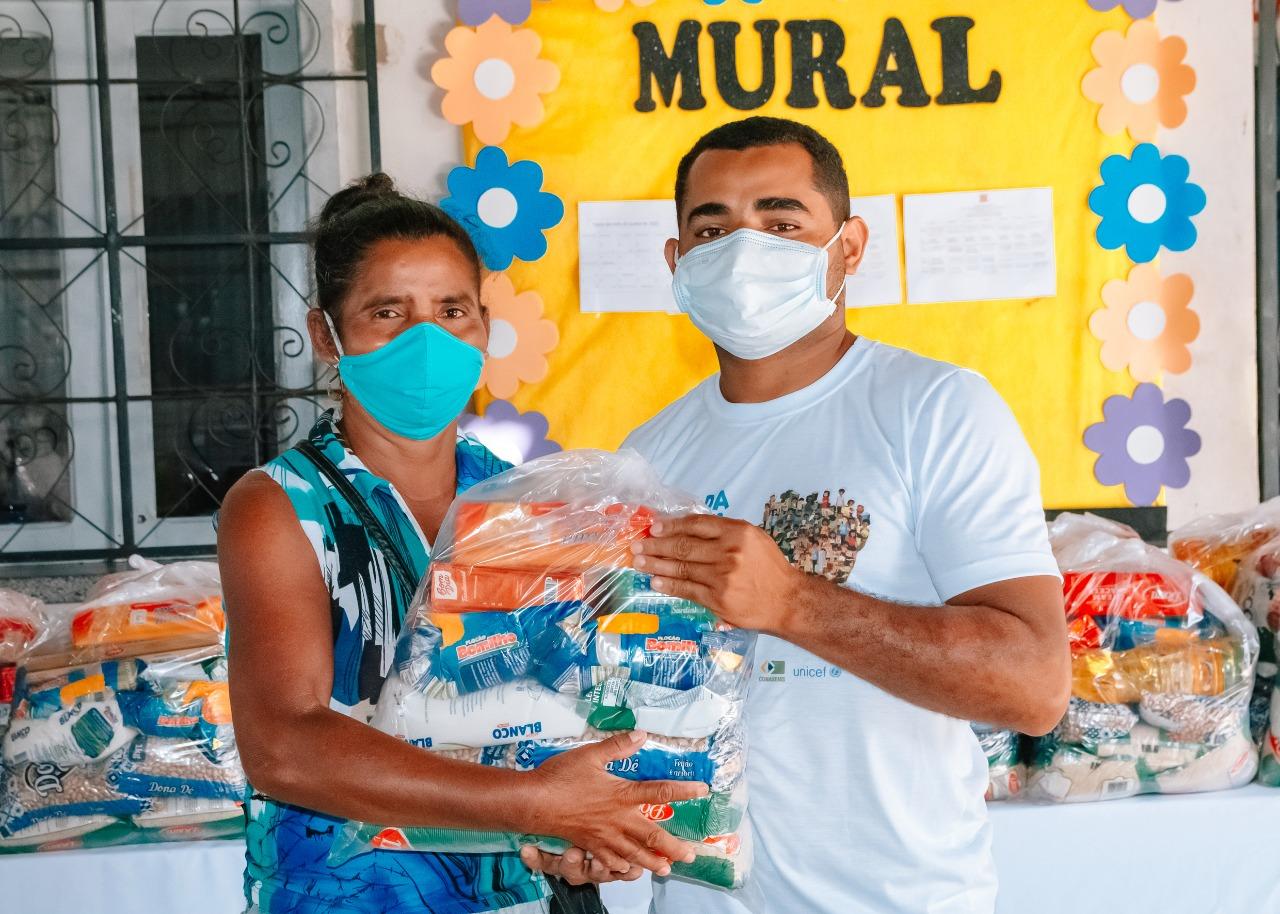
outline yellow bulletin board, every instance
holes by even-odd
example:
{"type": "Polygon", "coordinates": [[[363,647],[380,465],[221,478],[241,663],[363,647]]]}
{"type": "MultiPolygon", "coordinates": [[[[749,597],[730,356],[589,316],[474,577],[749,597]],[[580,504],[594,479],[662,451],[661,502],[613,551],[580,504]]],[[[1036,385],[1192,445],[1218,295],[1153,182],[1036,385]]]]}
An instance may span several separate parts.
{"type": "Polygon", "coordinates": [[[444,115],[465,130],[466,163],[451,175],[445,206],[470,228],[495,275],[486,285],[496,318],[510,312],[478,399],[481,409],[546,416],[548,438],[566,447],[616,447],[628,432],[716,370],[713,348],[682,315],[582,313],[578,302],[578,202],[670,199],[678,160],[700,135],[721,123],[758,113],[811,124],[836,144],[845,159],[853,196],[889,194],[905,194],[1040,187],[1053,188],[1058,293],[1052,298],[890,306],[849,310],[848,324],[856,333],[974,369],[986,376],[1009,403],[1040,461],[1046,507],[1113,506],[1157,503],[1165,486],[1185,484],[1177,464],[1199,446],[1178,401],[1165,402],[1155,382],[1184,361],[1189,323],[1190,278],[1163,277],[1151,247],[1180,250],[1194,242],[1195,186],[1177,180],[1178,163],[1150,148],[1150,183],[1163,189],[1166,219],[1125,224],[1125,203],[1144,141],[1184,118],[1194,74],[1181,63],[1182,40],[1158,35],[1153,22],[1130,17],[1150,0],[1060,0],[1032,5],[1020,0],[727,0],[714,5],[700,0],[462,0],[460,19],[432,74],[444,92],[444,115]],[[776,20],[773,97],[744,111],[727,103],[718,86],[711,23],[738,22],[736,81],[750,90],[762,84],[762,42],[756,22],[776,20]],[[816,107],[793,106],[793,36],[834,30],[845,42],[838,59],[855,103],[850,108],[820,74],[814,83],[816,107]],[[642,60],[642,36],[657,34],[664,54],[688,68],[694,42],[703,107],[680,107],[681,89],[697,104],[688,83],[675,82],[669,104],[642,60]],[[902,81],[905,36],[929,103],[890,84],[878,108],[862,103],[877,74],[902,81]],[[1156,337],[1141,331],[1135,307],[1161,306],[1156,337]],[[957,50],[967,50],[968,84],[957,83],[957,50]],[[950,30],[951,68],[944,86],[943,32],[950,30]],[[505,174],[511,192],[479,200],[505,174]],[[696,41],[677,46],[677,37],[696,29],[696,41]]]}

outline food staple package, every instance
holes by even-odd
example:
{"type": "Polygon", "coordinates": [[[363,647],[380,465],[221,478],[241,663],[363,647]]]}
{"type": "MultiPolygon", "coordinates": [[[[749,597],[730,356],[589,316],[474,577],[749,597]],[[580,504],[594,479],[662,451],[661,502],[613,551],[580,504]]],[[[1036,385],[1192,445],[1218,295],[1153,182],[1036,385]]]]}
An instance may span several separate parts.
{"type": "MultiPolygon", "coordinates": [[[[723,626],[706,607],[655,592],[646,576],[632,569],[632,544],[648,535],[657,516],[706,512],[697,500],[664,487],[646,461],[630,452],[575,451],[541,458],[481,483],[460,496],[444,521],[432,561],[397,644],[395,668],[379,699],[373,725],[419,747],[485,765],[530,771],[558,753],[601,740],[620,730],[644,729],[650,738],[634,755],[608,767],[622,779],[703,781],[711,788],[708,797],[645,810],[652,820],[701,849],[695,863],[675,863],[672,874],[732,890],[742,886],[749,868],[749,843],[744,832],[746,755],[742,712],[755,635],[723,626]]],[[[373,848],[469,852],[513,850],[530,843],[561,851],[564,842],[536,836],[352,824],[334,850],[333,863],[373,848]]]]}
{"type": "Polygon", "coordinates": [[[985,798],[989,802],[1011,799],[1020,793],[1027,781],[1027,769],[1023,759],[1023,736],[1016,731],[996,728],[984,724],[974,723],[970,725],[977,737],[988,762],[989,780],[985,798]]]}
{"type": "Polygon", "coordinates": [[[1259,647],[1256,630],[1225,591],[1207,576],[1142,541],[1128,529],[1094,518],[1065,514],[1050,524],[1050,538],[1063,575],[1072,662],[1072,692],[1067,713],[1051,734],[1036,741],[1024,798],[1053,802],[1077,802],[1125,797],[1145,793],[1181,793],[1235,788],[1251,781],[1257,769],[1257,750],[1251,735],[1249,708],[1259,647]]]}
{"type": "Polygon", "coordinates": [[[0,589],[0,737],[7,730],[16,684],[18,667],[43,636],[46,630],[44,605],[38,600],[12,590],[0,589]]]}
{"type": "Polygon", "coordinates": [[[0,853],[224,836],[243,831],[242,805],[246,784],[235,743],[229,701],[219,579],[214,563],[183,562],[162,566],[135,559],[133,571],[101,581],[83,605],[48,612],[44,639],[20,661],[14,682],[9,725],[0,740],[0,853]]]}

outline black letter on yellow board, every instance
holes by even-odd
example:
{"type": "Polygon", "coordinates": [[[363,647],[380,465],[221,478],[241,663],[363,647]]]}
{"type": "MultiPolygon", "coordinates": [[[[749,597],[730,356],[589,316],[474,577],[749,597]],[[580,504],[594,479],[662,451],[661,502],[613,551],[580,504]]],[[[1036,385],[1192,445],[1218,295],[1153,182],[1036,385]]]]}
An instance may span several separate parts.
{"type": "Polygon", "coordinates": [[[785,102],[792,108],[814,108],[818,103],[814,87],[814,73],[821,73],[828,104],[834,109],[849,109],[857,101],[850,92],[848,78],[838,61],[845,48],[845,35],[840,26],[832,20],[798,20],[787,22],[786,28],[791,37],[792,59],[792,86],[785,102]],[[822,48],[820,54],[814,51],[815,36],[821,38],[822,48]]]}
{"type": "Polygon", "coordinates": [[[770,99],[774,91],[776,74],[775,59],[775,36],[780,26],[778,20],[761,20],[754,23],[754,28],[760,35],[762,67],[761,83],[757,89],[749,91],[742,86],[737,70],[736,39],[742,27],[736,22],[713,22],[708,25],[708,32],[713,39],[716,82],[720,95],[729,106],[741,110],[750,110],[760,108],[770,99]]]}
{"type": "Polygon", "coordinates": [[[969,82],[970,70],[969,50],[967,41],[968,33],[975,25],[974,19],[965,17],[944,17],[934,21],[930,26],[941,35],[943,87],[937,98],[937,104],[946,105],[995,102],[999,97],[1002,86],[1002,77],[998,71],[992,70],[985,86],[980,89],[974,89],[969,82]]]}
{"type": "Polygon", "coordinates": [[[879,107],[885,104],[883,89],[886,85],[898,86],[900,90],[898,102],[901,107],[922,107],[929,104],[930,98],[923,85],[915,55],[903,23],[898,18],[890,18],[885,22],[881,49],[875,72],[868,90],[861,100],[866,107],[879,107]],[[889,65],[891,58],[895,65],[891,71],[889,65]]]}
{"type": "Polygon", "coordinates": [[[702,25],[693,19],[680,22],[670,55],[666,53],[656,26],[650,22],[637,22],[632,28],[638,42],[640,80],[639,95],[635,103],[636,111],[653,112],[656,107],[652,93],[652,85],[656,82],[665,105],[671,107],[677,79],[682,84],[678,107],[687,110],[696,110],[705,107],[706,103],[701,91],[698,40],[702,25]]]}

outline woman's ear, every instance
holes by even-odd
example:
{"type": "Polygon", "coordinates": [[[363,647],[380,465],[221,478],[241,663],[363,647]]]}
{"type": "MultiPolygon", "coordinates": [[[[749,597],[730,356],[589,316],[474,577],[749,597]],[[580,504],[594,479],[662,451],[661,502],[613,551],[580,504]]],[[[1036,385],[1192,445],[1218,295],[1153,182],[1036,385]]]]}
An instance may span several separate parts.
{"type": "Polygon", "coordinates": [[[339,358],[337,345],[323,311],[318,307],[313,307],[307,313],[307,325],[314,352],[319,360],[330,366],[335,365],[339,358]]]}

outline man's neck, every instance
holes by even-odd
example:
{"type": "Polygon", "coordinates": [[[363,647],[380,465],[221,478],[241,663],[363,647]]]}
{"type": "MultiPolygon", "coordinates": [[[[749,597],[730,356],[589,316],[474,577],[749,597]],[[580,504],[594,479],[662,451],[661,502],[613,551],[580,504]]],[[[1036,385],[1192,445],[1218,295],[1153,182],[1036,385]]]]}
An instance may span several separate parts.
{"type": "Polygon", "coordinates": [[[853,346],[857,337],[840,322],[829,328],[825,325],[779,353],[757,360],[740,359],[718,348],[717,353],[721,369],[720,388],[725,400],[734,403],[758,403],[767,402],[808,387],[827,374],[853,346]]]}

